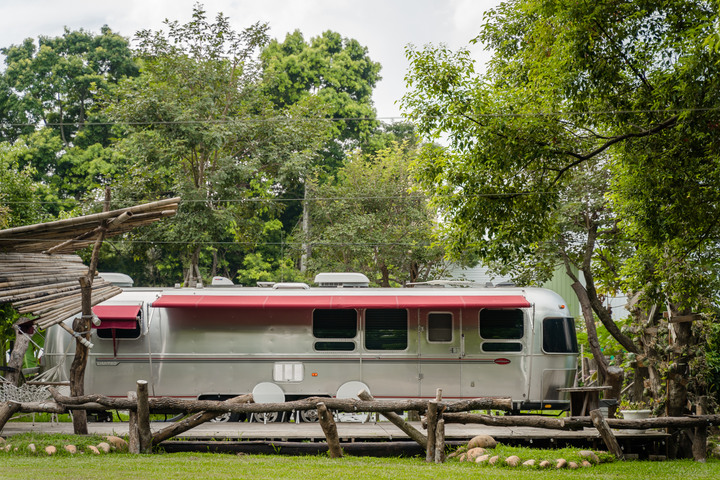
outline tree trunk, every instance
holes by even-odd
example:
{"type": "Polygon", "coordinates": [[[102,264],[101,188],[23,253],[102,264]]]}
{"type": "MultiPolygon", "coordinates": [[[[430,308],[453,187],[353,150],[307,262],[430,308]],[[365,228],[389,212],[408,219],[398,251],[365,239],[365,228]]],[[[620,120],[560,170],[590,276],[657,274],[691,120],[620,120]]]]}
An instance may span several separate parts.
{"type": "MultiPolygon", "coordinates": [[[[80,317],[75,319],[73,323],[73,330],[77,335],[75,345],[75,354],[71,365],[69,378],[70,382],[70,392],[71,396],[80,396],[84,395],[84,382],[85,370],[88,358],[88,348],[81,339],[82,338],[89,342],[90,320],[92,313],[91,301],[92,289],[92,282],[88,282],[87,277],[81,277],[80,279],[82,294],[82,313],[80,317]]],[[[75,411],[72,417],[74,432],[77,435],[88,435],[86,411],[75,411]]]]}
{"type": "Polygon", "coordinates": [[[196,287],[198,283],[202,281],[200,274],[199,267],[199,259],[201,247],[200,246],[196,246],[190,258],[188,270],[187,270],[184,281],[184,286],[192,288],[196,287]]]}
{"type": "Polygon", "coordinates": [[[14,326],[16,333],[16,337],[9,361],[7,366],[12,368],[15,370],[8,372],[5,376],[5,380],[12,384],[19,387],[22,376],[22,371],[24,358],[30,343],[30,339],[28,335],[24,334],[21,326],[14,326]]]}
{"type": "MultiPolygon", "coordinates": [[[[103,220],[97,230],[98,234],[93,249],[87,275],[79,279],[81,287],[81,316],[73,321],[73,329],[76,335],[76,349],[70,372],[70,386],[71,396],[84,396],[84,384],[85,370],[88,359],[89,342],[90,336],[92,312],[92,287],[99,259],[99,251],[108,228],[108,220],[103,220]]],[[[86,411],[76,411],[73,417],[74,434],[88,434],[87,419],[86,411]]],[[[110,190],[108,186],[105,193],[104,212],[110,211],[110,190]]]]}

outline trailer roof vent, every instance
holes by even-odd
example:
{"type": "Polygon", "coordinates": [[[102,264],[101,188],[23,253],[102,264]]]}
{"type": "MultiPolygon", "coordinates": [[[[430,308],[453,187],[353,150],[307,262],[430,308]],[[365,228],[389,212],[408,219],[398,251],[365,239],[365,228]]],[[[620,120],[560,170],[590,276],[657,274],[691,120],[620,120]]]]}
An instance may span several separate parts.
{"type": "Polygon", "coordinates": [[[310,288],[306,283],[294,282],[286,282],[284,283],[276,283],[272,285],[272,289],[284,289],[282,290],[289,289],[299,289],[306,290],[310,288]]]}
{"type": "Polygon", "coordinates": [[[365,288],[369,287],[369,279],[364,274],[349,272],[342,273],[320,273],[315,276],[314,281],[318,286],[323,287],[350,288],[365,288]]]}
{"type": "Polygon", "coordinates": [[[121,287],[133,287],[134,281],[131,277],[127,275],[122,273],[110,272],[101,272],[97,274],[106,281],[116,286],[121,287]]]}
{"type": "Polygon", "coordinates": [[[232,280],[226,277],[222,276],[215,276],[212,278],[211,285],[213,287],[228,287],[235,286],[232,280]]]}

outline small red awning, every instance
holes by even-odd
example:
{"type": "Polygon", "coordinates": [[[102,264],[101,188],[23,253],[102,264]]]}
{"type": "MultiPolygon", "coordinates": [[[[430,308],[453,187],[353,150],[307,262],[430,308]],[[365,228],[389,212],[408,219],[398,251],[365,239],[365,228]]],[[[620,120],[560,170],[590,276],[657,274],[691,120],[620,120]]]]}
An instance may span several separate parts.
{"type": "Polygon", "coordinates": [[[451,295],[438,296],[434,295],[323,295],[287,295],[283,296],[267,295],[260,296],[200,295],[163,295],[151,305],[157,308],[265,308],[330,309],[373,308],[526,308],[531,306],[527,299],[520,295],[489,295],[485,296],[451,295]]]}
{"type": "Polygon", "coordinates": [[[110,328],[117,329],[132,329],[137,328],[137,320],[141,307],[140,305],[98,305],[93,308],[93,313],[101,320],[101,324],[96,327],[93,323],[92,327],[104,329],[110,328]]]}

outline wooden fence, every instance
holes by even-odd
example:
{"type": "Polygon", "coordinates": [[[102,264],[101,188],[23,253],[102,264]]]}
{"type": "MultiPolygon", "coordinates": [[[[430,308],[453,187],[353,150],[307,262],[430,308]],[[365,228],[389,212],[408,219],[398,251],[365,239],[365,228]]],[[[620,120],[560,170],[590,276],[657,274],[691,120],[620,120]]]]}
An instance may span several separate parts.
{"type": "Polygon", "coordinates": [[[606,419],[596,409],[587,417],[556,418],[543,416],[502,416],[467,413],[478,410],[508,411],[512,409],[511,398],[479,398],[454,402],[442,401],[442,393],[439,389],[434,400],[412,400],[377,401],[366,391],[359,392],[358,399],[341,399],[325,397],[313,397],[281,403],[253,403],[252,395],[243,395],[223,401],[201,400],[185,400],[165,397],[149,398],[147,381],[138,380],[136,391],[128,392],[128,398],[112,398],[99,395],[87,395],[76,397],[63,396],[54,389],[49,388],[54,401],[36,402],[7,402],[0,404],[0,432],[15,412],[36,413],[42,412],[60,414],[75,410],[92,411],[129,410],[129,448],[132,453],[150,453],[154,446],[224,413],[263,413],[300,411],[317,409],[320,424],[326,437],[331,458],[342,456],[336,425],[330,411],[380,413],[426,450],[426,461],[440,463],[445,460],[445,424],[454,423],[516,427],[523,426],[564,430],[573,430],[589,427],[597,428],[609,451],[621,460],[624,456],[611,429],[681,428],[693,431],[693,453],[697,461],[704,461],[707,427],[720,424],[720,415],[700,415],[684,417],[663,417],[639,420],[606,419]],[[154,433],[150,429],[150,413],[173,412],[189,414],[186,418],[154,433]],[[415,411],[426,416],[423,420],[425,434],[415,428],[398,415],[398,411],[415,411]]]}

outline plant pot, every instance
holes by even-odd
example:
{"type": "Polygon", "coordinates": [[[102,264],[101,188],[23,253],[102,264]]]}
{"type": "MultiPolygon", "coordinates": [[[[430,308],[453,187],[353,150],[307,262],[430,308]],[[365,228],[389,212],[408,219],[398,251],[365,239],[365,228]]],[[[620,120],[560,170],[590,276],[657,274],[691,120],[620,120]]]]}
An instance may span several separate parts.
{"type": "MultiPolygon", "coordinates": [[[[650,418],[651,410],[647,409],[642,409],[640,410],[621,410],[620,412],[625,420],[632,420],[645,419],[650,418]]],[[[630,433],[634,433],[639,434],[647,432],[645,429],[625,429],[625,432],[630,433]]]]}

